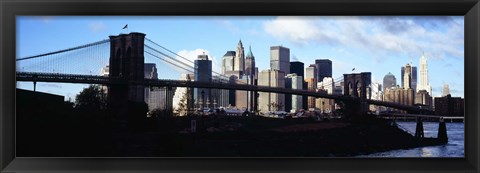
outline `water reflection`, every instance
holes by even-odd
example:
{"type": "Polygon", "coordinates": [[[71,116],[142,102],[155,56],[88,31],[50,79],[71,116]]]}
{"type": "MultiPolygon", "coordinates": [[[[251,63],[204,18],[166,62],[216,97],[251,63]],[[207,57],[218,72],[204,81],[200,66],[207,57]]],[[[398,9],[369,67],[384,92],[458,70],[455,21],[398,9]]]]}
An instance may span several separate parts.
{"type": "MultiPolygon", "coordinates": [[[[446,126],[447,126],[448,144],[439,146],[432,146],[422,147],[404,150],[394,150],[386,152],[379,153],[375,153],[368,155],[356,156],[359,157],[464,157],[464,123],[447,123],[446,126]]],[[[425,137],[437,137],[438,129],[438,123],[430,122],[424,122],[424,129],[425,137]]],[[[401,127],[411,132],[415,132],[416,122],[397,122],[401,127]]]]}

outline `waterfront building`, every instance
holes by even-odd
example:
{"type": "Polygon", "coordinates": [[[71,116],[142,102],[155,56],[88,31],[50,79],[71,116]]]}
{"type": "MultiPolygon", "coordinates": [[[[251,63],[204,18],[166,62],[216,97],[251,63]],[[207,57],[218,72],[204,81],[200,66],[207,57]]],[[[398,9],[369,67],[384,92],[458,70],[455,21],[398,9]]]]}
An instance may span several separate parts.
{"type": "Polygon", "coordinates": [[[383,81],[383,91],[385,91],[389,88],[396,87],[397,83],[396,85],[396,79],[394,75],[393,74],[389,72],[388,74],[384,76],[383,81]]]}
{"type": "Polygon", "coordinates": [[[415,104],[424,105],[430,107],[434,106],[432,104],[432,98],[430,94],[425,90],[421,90],[417,92],[415,98],[415,104]]]}
{"type": "Polygon", "coordinates": [[[316,72],[317,70],[316,78],[318,81],[322,81],[324,77],[332,77],[332,61],[328,59],[317,59],[316,61],[315,59],[316,72]]]}
{"type": "Polygon", "coordinates": [[[404,89],[405,88],[395,87],[390,87],[392,88],[387,88],[384,92],[383,101],[401,104],[403,105],[412,106],[414,105],[414,94],[415,94],[412,88],[404,89]]]}
{"type": "Polygon", "coordinates": [[[436,97],[434,103],[435,101],[435,113],[436,115],[447,116],[457,116],[464,117],[464,110],[465,102],[463,98],[459,97],[453,97],[452,98],[450,94],[443,97],[436,97]]]}
{"type": "MultiPolygon", "coordinates": [[[[316,105],[315,106],[323,113],[331,113],[334,109],[335,111],[335,100],[333,99],[321,98],[317,98],[315,102],[316,105]]],[[[325,93],[325,94],[329,93],[329,91],[325,89],[318,89],[317,92],[321,93],[325,93]]]]}
{"type": "Polygon", "coordinates": [[[429,83],[428,78],[428,73],[427,58],[426,58],[423,53],[420,59],[420,70],[419,68],[420,76],[419,74],[420,78],[419,82],[417,85],[416,91],[425,90],[431,95],[432,95],[432,88],[429,83]]]}
{"type": "MultiPolygon", "coordinates": [[[[274,111],[278,110],[283,111],[285,110],[285,98],[284,94],[271,93],[267,92],[258,92],[259,96],[258,101],[258,106],[260,111],[263,112],[274,111]]],[[[271,69],[267,70],[262,70],[259,74],[258,81],[258,85],[260,86],[279,87],[284,87],[285,85],[285,72],[277,70],[271,69]]]]}
{"type": "Polygon", "coordinates": [[[283,71],[286,74],[290,74],[290,49],[282,46],[273,46],[271,47],[270,48],[270,69],[273,70],[283,71]]]}

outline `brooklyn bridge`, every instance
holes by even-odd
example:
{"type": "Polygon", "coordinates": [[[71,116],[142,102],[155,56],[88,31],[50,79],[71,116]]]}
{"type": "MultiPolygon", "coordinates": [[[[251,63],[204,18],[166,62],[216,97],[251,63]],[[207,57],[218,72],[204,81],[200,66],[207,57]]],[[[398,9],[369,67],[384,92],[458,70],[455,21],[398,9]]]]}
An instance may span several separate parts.
{"type": "MultiPolygon", "coordinates": [[[[367,93],[370,88],[370,72],[346,74],[336,79],[334,83],[345,82],[343,94],[330,94],[306,90],[243,84],[242,82],[226,82],[219,80],[214,80],[210,82],[164,79],[144,79],[144,64],[146,58],[153,59],[159,64],[171,65],[190,72],[194,72],[194,66],[179,60],[170,55],[172,51],[146,37],[146,34],[135,32],[128,34],[121,34],[117,36],[111,36],[107,39],[75,47],[28,57],[16,58],[17,66],[16,81],[33,82],[36,87],[36,82],[47,82],[81,84],[100,84],[109,86],[108,99],[111,105],[121,104],[128,107],[128,104],[122,104],[114,102],[144,102],[144,87],[151,87],[169,88],[176,87],[201,88],[251,91],[256,92],[265,92],[306,96],[331,99],[357,105],[348,107],[357,107],[360,113],[368,111],[368,105],[374,105],[383,106],[407,111],[408,113],[425,114],[432,114],[432,111],[425,108],[369,99],[367,93]],[[92,74],[94,66],[77,70],[79,61],[100,62],[108,62],[109,70],[108,77],[97,74],[92,74]],[[110,53],[105,53],[105,47],[109,47],[110,53]],[[75,60],[69,61],[70,56],[75,56],[75,60]]],[[[177,56],[189,61],[183,57],[173,53],[177,56]]]]}

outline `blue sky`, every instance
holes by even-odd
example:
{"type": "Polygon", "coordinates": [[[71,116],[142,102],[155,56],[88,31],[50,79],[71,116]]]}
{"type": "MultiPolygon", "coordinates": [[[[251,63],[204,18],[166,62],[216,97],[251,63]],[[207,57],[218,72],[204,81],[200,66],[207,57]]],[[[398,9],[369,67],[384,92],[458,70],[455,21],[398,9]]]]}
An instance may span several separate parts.
{"type": "MultiPolygon", "coordinates": [[[[197,17],[179,16],[134,16],[130,17],[118,16],[17,16],[17,58],[45,53],[73,47],[106,39],[111,35],[130,32],[145,32],[146,37],[189,59],[194,60],[198,54],[206,53],[213,61],[214,70],[220,72],[220,61],[226,51],[235,50],[237,43],[241,39],[247,52],[250,45],[260,71],[269,68],[269,47],[281,45],[290,48],[290,59],[304,62],[305,66],[314,63],[315,59],[330,59],[333,63],[333,78],[339,77],[355,68],[355,72],[372,72],[372,80],[380,82],[389,71],[397,77],[397,84],[400,84],[400,68],[410,62],[419,67],[419,59],[423,52],[428,59],[429,81],[433,89],[433,96],[440,96],[443,84],[449,84],[452,95],[464,97],[464,16],[346,16],[338,17],[330,16],[308,17],[246,16],[242,17],[222,16],[197,17]],[[128,30],[121,29],[127,23],[128,30]]],[[[70,84],[40,83],[36,85],[38,91],[51,92],[73,98],[86,85],[70,84]]],[[[178,79],[183,71],[150,57],[145,61],[157,63],[160,78],[178,79]]],[[[77,69],[82,63],[88,66],[96,63],[90,60],[74,60],[61,63],[58,68],[77,69]]],[[[32,89],[33,83],[17,83],[20,88],[32,89]]],[[[101,55],[104,59],[109,57],[107,52],[101,55]]],[[[98,73],[99,67],[93,67],[98,70],[90,73],[98,73]]],[[[108,51],[108,47],[103,48],[108,51]]]]}

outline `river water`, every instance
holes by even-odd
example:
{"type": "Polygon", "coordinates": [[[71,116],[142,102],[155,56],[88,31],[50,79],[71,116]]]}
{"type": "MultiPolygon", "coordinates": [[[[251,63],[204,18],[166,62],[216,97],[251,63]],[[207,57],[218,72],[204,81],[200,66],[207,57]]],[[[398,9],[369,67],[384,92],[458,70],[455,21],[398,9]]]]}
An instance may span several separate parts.
{"type": "MultiPolygon", "coordinates": [[[[431,146],[421,147],[409,149],[405,149],[395,150],[384,152],[358,156],[356,157],[464,157],[464,123],[452,123],[446,122],[448,141],[447,145],[431,146]]],[[[438,129],[438,122],[424,122],[424,137],[437,137],[438,129]]],[[[403,129],[414,135],[415,130],[416,126],[416,122],[397,122],[398,125],[403,129]]]]}

